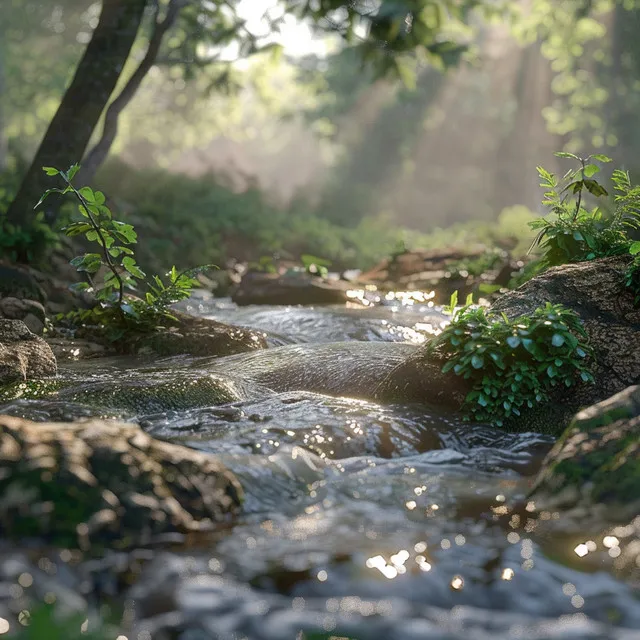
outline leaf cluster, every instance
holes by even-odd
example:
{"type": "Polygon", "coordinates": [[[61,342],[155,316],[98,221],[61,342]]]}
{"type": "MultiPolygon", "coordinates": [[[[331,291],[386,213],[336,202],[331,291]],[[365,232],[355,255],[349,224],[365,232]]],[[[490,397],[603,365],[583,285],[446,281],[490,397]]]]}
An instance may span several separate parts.
{"type": "Polygon", "coordinates": [[[99,245],[97,251],[85,253],[70,261],[78,271],[86,274],[87,281],[71,285],[74,290],[92,293],[99,304],[88,310],[78,310],[57,318],[59,322],[65,321],[77,324],[92,324],[104,327],[109,339],[116,340],[129,333],[144,333],[153,329],[162,321],[177,321],[168,308],[176,302],[188,298],[197,282],[195,275],[214,266],[206,265],[178,272],[174,265],[167,274],[167,283],[157,274],[148,279],[137,263],[132,246],[137,243],[137,235],[132,224],[114,220],[103,193],[86,186],[78,189],[71,183],[80,166],[75,164],[66,172],[50,167],[43,168],[47,175],[61,177],[66,185],[63,189],[53,187],[44,193],[37,206],[52,193],[72,194],[78,203],[78,210],[83,219],[69,223],[62,231],[69,237],[83,235],[88,242],[99,245]],[[145,288],[144,298],[124,294],[126,290],[134,291],[145,288]],[[101,283],[96,282],[95,277],[101,279],[101,283]]]}
{"type": "Polygon", "coordinates": [[[496,316],[482,308],[472,308],[468,305],[459,310],[441,334],[430,343],[429,349],[447,357],[443,372],[452,372],[470,382],[471,390],[466,397],[463,408],[466,418],[502,426],[504,421],[548,399],[552,389],[559,385],[570,387],[578,382],[594,382],[587,363],[592,352],[587,343],[587,336],[577,314],[559,304],[548,303],[531,314],[511,319],[504,315],[496,316]]]}
{"type": "Polygon", "coordinates": [[[631,186],[628,173],[620,170],[613,171],[612,180],[616,193],[613,212],[609,215],[601,206],[588,209],[584,206],[587,195],[597,198],[609,196],[608,190],[595,178],[601,169],[594,161],[605,163],[612,162],[607,156],[597,154],[583,158],[570,153],[556,153],[558,157],[574,159],[579,163],[579,167],[568,171],[561,179],[539,166],[538,171],[545,194],[542,204],[548,207],[553,216],[532,221],[529,226],[539,231],[531,247],[540,246],[544,252],[542,260],[545,267],[588,260],[627,253],[630,244],[629,229],[640,227],[640,216],[636,205],[640,199],[631,186]]]}

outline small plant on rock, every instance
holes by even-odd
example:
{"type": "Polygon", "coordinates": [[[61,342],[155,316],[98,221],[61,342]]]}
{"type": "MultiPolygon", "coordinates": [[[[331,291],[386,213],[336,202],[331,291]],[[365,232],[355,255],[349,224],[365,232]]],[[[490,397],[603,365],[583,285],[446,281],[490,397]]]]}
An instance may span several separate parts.
{"type": "Polygon", "coordinates": [[[596,178],[600,168],[594,161],[606,163],[611,162],[610,158],[598,154],[582,158],[570,153],[556,153],[558,157],[575,159],[579,164],[578,168],[570,170],[560,179],[538,166],[541,185],[545,190],[545,198],[542,204],[550,208],[553,217],[537,219],[530,223],[531,228],[540,230],[531,247],[540,246],[544,251],[542,259],[545,267],[588,260],[627,253],[630,243],[628,229],[640,226],[640,217],[632,202],[638,203],[638,195],[633,193],[628,174],[620,170],[614,171],[612,178],[617,194],[613,212],[609,215],[601,208],[597,206],[590,209],[586,207],[586,193],[597,198],[608,196],[608,192],[596,178]]]}
{"type": "Polygon", "coordinates": [[[43,169],[49,176],[60,176],[65,184],[65,188],[51,188],[44,193],[37,206],[51,193],[70,194],[75,197],[82,219],[71,223],[62,230],[69,237],[83,235],[90,242],[98,245],[97,251],[84,254],[73,259],[70,263],[86,275],[87,281],[73,285],[74,290],[91,292],[99,303],[91,309],[72,312],[57,319],[75,323],[96,324],[105,328],[109,339],[116,340],[128,332],[147,332],[163,321],[176,321],[169,309],[170,305],[188,297],[196,283],[194,276],[213,265],[207,265],[179,272],[173,266],[168,274],[168,283],[156,275],[147,280],[146,275],[137,264],[132,246],[137,243],[137,235],[132,225],[114,220],[103,193],[87,186],[76,188],[72,181],[79,168],[76,163],[66,172],[47,166],[43,169]],[[137,290],[143,286],[147,291],[142,299],[127,294],[126,290],[137,290]]]}
{"type": "Polygon", "coordinates": [[[459,310],[441,334],[431,342],[430,348],[446,358],[443,372],[452,372],[470,382],[471,390],[466,397],[463,408],[466,418],[502,426],[505,420],[520,415],[522,411],[548,399],[552,389],[560,384],[569,387],[581,381],[592,382],[593,378],[586,363],[591,351],[586,342],[587,336],[578,315],[561,305],[548,303],[531,314],[511,319],[504,315],[493,315],[484,308],[472,308],[468,305],[459,310]]]}

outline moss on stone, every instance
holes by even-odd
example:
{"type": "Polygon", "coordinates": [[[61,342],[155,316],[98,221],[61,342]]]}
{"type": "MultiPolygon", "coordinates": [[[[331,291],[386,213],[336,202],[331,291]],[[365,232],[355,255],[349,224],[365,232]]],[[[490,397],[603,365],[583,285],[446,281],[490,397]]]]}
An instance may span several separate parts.
{"type": "Polygon", "coordinates": [[[212,456],[182,446],[154,440],[137,426],[98,420],[81,423],[36,423],[0,415],[0,535],[12,539],[39,538],[52,544],[78,548],[91,548],[102,545],[125,547],[143,543],[156,534],[208,530],[239,508],[243,491],[234,476],[212,456]]]}
{"type": "Polygon", "coordinates": [[[556,496],[561,502],[569,498],[576,504],[587,506],[598,504],[605,505],[608,510],[629,515],[640,509],[640,387],[632,387],[607,400],[579,413],[549,454],[535,483],[533,495],[552,502],[556,496]]]}
{"type": "Polygon", "coordinates": [[[119,409],[142,413],[171,410],[182,410],[206,406],[218,405],[239,400],[240,395],[233,383],[220,377],[212,375],[204,375],[200,377],[188,377],[183,374],[180,378],[160,382],[138,379],[115,382],[97,382],[80,385],[73,381],[60,378],[39,380],[16,383],[0,390],[0,404],[19,399],[35,400],[46,398],[104,408],[119,409]]]}

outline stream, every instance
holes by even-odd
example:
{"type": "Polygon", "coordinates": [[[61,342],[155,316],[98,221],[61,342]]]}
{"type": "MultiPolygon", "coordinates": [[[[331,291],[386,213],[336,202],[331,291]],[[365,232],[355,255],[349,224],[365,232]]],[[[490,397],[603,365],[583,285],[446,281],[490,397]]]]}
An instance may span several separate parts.
{"type": "MultiPolygon", "coordinates": [[[[499,638],[525,640],[640,640],[640,589],[630,578],[573,555],[573,540],[538,535],[535,522],[510,509],[524,501],[533,477],[554,440],[536,433],[510,434],[493,427],[464,423],[421,406],[382,405],[359,399],[298,390],[276,392],[247,384],[245,400],[222,406],[141,414],[121,413],[117,416],[138,422],[150,434],[216,454],[238,477],[246,493],[243,513],[234,526],[204,544],[196,542],[188,548],[151,549],[127,598],[136,621],[129,639],[152,640],[317,640],[330,638],[360,640],[482,640],[499,638]]],[[[265,331],[275,355],[322,342],[326,361],[338,367],[343,356],[338,343],[380,343],[379,351],[408,352],[429,338],[445,317],[436,307],[420,301],[394,300],[364,308],[326,307],[237,307],[229,301],[201,298],[184,304],[191,313],[265,331]]],[[[248,368],[256,354],[215,359],[179,357],[152,361],[113,358],[62,365],[60,374],[83,384],[88,378],[110,381],[134,373],[140,378],[218,373],[242,378],[242,362],[248,368]]],[[[62,420],[112,413],[49,400],[12,402],[0,411],[37,420],[62,420]]],[[[99,573],[108,593],[109,568],[99,573]]]]}

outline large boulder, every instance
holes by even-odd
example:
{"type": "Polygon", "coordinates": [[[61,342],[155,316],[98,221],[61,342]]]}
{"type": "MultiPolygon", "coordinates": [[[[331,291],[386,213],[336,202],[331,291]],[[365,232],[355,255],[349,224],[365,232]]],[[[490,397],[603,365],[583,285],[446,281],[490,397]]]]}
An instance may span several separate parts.
{"type": "Polygon", "coordinates": [[[541,509],[571,508],[574,515],[589,519],[597,519],[618,522],[626,522],[640,513],[640,386],[632,386],[604,401],[589,407],[578,413],[547,456],[535,481],[531,495],[541,509]]]}
{"type": "Polygon", "coordinates": [[[23,419],[0,416],[0,533],[2,537],[23,541],[33,538],[56,545],[82,549],[145,544],[158,535],[174,532],[188,533],[211,530],[237,512],[242,500],[242,489],[233,475],[214,456],[152,438],[135,425],[98,420],[76,423],[33,423],[23,419]]]}
{"type": "MultiPolygon", "coordinates": [[[[496,313],[504,313],[511,318],[531,312],[548,302],[561,304],[575,311],[583,321],[591,346],[594,350],[593,369],[596,384],[581,384],[568,389],[558,386],[548,402],[527,412],[504,426],[510,429],[531,429],[560,434],[575,413],[582,408],[598,402],[640,381],[640,308],[634,305],[634,296],[624,285],[624,274],[628,264],[628,257],[615,257],[553,268],[534,278],[516,290],[508,292],[498,299],[490,309],[496,313]]],[[[469,389],[463,378],[450,374],[442,374],[441,367],[444,362],[437,353],[430,353],[425,345],[386,376],[377,387],[375,394],[377,400],[399,402],[414,401],[446,406],[458,410],[469,389]]]]}
{"type": "Polygon", "coordinates": [[[57,371],[56,360],[50,347],[43,339],[33,334],[21,320],[0,319],[0,386],[18,381],[55,375],[57,371]]]}
{"type": "Polygon", "coordinates": [[[354,300],[348,296],[348,291],[354,287],[345,281],[329,281],[303,272],[283,275],[257,272],[247,272],[232,293],[232,300],[239,305],[308,305],[341,304],[354,300]]]}

